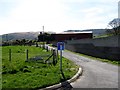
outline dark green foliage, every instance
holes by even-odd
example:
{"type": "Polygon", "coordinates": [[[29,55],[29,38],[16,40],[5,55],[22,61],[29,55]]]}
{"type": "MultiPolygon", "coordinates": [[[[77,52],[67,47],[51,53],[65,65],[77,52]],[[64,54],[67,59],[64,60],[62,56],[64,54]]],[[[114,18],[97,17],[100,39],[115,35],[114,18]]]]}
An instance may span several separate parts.
{"type": "Polygon", "coordinates": [[[44,42],[42,41],[44,41],[48,43],[51,41],[55,40],[54,39],[51,35],[52,34],[46,33],[40,33],[38,36],[38,41],[44,42]]]}

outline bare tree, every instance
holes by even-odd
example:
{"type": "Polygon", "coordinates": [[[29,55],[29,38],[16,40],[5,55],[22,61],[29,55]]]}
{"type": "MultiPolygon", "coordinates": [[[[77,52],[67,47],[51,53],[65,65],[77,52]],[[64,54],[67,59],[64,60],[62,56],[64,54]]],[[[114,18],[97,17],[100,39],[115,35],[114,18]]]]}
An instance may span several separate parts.
{"type": "Polygon", "coordinates": [[[120,35],[120,18],[116,18],[114,19],[108,23],[108,28],[112,28],[111,29],[107,29],[107,33],[115,35],[120,35]]]}

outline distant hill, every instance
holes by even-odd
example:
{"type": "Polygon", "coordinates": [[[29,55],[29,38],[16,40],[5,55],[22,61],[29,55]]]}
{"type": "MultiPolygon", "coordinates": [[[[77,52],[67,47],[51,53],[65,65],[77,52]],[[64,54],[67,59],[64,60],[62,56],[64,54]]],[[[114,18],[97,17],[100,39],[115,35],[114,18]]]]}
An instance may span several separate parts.
{"type": "Polygon", "coordinates": [[[37,39],[37,38],[39,34],[39,32],[22,32],[18,33],[12,33],[0,35],[0,38],[2,38],[2,41],[6,41],[9,40],[7,41],[11,40],[24,39],[33,40],[37,39]]]}
{"type": "MultiPolygon", "coordinates": [[[[9,40],[7,41],[14,40],[25,39],[29,40],[33,40],[38,39],[38,34],[39,36],[40,32],[20,32],[18,33],[11,33],[0,35],[0,38],[2,38],[2,41],[6,41],[9,40]]],[[[49,32],[46,32],[50,34],[54,33],[56,32],[47,31],[49,32]]]]}

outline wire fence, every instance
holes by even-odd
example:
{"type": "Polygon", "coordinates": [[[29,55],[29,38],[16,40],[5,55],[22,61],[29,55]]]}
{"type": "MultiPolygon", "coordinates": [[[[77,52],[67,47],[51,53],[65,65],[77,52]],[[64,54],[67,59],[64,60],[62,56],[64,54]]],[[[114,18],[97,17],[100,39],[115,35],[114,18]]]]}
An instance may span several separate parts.
{"type": "MultiPolygon", "coordinates": [[[[29,49],[24,50],[25,52],[24,51],[25,56],[24,54],[25,57],[24,58],[25,62],[30,62],[35,61],[47,64],[51,64],[56,65],[58,61],[59,57],[58,56],[58,51],[57,50],[46,45],[46,46],[41,45],[37,46],[39,45],[35,46],[37,47],[43,48],[43,51],[46,52],[51,52],[49,54],[45,54],[39,55],[41,54],[37,55],[34,55],[31,57],[28,55],[32,52],[29,52],[29,49]]],[[[9,60],[11,63],[13,59],[12,55],[15,53],[12,53],[12,49],[9,49],[9,60]]],[[[40,48],[38,48],[38,49],[39,49],[40,48]]]]}

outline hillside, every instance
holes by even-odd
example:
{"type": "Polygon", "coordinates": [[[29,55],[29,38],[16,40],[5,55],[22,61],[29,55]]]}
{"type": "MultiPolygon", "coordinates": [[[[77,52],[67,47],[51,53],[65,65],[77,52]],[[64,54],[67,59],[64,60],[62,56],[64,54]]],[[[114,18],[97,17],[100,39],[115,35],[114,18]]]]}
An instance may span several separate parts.
{"type": "Polygon", "coordinates": [[[7,41],[8,40],[9,41],[10,40],[23,39],[33,40],[37,39],[39,32],[21,32],[19,33],[12,33],[1,35],[0,34],[0,38],[2,38],[2,41],[7,41]]]}

